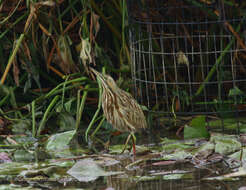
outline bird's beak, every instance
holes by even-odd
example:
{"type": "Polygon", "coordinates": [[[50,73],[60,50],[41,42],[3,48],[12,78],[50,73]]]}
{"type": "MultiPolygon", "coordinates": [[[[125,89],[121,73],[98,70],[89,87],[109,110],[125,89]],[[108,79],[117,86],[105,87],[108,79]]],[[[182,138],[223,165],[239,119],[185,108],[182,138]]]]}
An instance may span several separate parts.
{"type": "Polygon", "coordinates": [[[90,66],[90,70],[99,78],[101,82],[106,83],[105,76],[104,78],[103,74],[100,73],[91,67],[90,66]]]}

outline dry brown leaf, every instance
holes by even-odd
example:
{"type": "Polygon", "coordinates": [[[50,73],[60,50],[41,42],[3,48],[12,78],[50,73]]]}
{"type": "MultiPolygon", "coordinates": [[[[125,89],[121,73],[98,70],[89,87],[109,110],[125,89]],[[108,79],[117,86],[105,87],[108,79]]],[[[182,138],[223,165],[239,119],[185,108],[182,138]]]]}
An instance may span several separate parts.
{"type": "Polygon", "coordinates": [[[60,52],[60,57],[58,58],[62,59],[62,60],[59,65],[62,70],[67,74],[72,72],[76,72],[76,68],[77,69],[72,58],[71,50],[69,44],[68,40],[68,36],[64,35],[60,35],[58,39],[58,48],[60,52]]]}

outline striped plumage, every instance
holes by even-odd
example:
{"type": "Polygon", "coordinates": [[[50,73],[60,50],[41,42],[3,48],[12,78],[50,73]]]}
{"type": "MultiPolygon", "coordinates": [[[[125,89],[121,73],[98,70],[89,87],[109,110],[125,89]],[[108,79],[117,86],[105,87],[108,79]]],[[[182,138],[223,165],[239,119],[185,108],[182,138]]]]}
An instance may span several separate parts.
{"type": "Polygon", "coordinates": [[[146,120],[143,112],[141,108],[134,98],[128,93],[120,89],[116,84],[112,77],[108,75],[103,75],[95,70],[93,68],[92,70],[98,77],[101,82],[103,90],[102,99],[102,105],[104,114],[108,122],[112,124],[113,127],[122,132],[135,132],[139,129],[145,129],[147,126],[146,120]]]}
{"type": "MultiPolygon", "coordinates": [[[[102,105],[104,114],[108,122],[112,124],[113,127],[119,131],[124,132],[129,132],[131,136],[132,134],[140,129],[145,129],[147,126],[146,120],[143,112],[141,108],[135,99],[128,93],[120,89],[116,84],[112,77],[108,75],[104,74],[104,75],[91,68],[91,69],[95,74],[101,82],[103,90],[102,97],[102,105]]],[[[135,142],[133,142],[133,151],[135,155],[135,142]]],[[[129,137],[127,141],[128,143],[129,137]]]]}

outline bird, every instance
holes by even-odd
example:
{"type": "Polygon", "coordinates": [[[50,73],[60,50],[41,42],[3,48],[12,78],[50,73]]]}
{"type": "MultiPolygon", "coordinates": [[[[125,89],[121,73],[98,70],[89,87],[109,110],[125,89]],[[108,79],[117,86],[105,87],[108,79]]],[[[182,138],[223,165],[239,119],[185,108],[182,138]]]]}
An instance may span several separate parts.
{"type": "Polygon", "coordinates": [[[132,143],[133,155],[136,156],[136,150],[135,143],[136,139],[134,133],[143,129],[147,129],[147,124],[145,116],[140,106],[137,102],[132,96],[132,95],[125,91],[119,88],[114,80],[111,76],[106,74],[102,74],[94,69],[90,67],[91,71],[96,75],[101,84],[102,88],[102,107],[104,115],[107,121],[117,130],[121,132],[129,132],[129,134],[122,152],[123,153],[131,137],[132,139],[132,143]]]}

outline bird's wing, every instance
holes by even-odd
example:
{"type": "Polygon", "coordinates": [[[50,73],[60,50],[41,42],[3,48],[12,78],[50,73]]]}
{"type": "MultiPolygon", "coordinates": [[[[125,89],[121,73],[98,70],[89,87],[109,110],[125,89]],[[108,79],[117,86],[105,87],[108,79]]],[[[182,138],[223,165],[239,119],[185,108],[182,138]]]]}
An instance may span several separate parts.
{"type": "Polygon", "coordinates": [[[125,121],[128,125],[131,130],[134,131],[141,128],[146,128],[147,126],[146,120],[143,112],[141,108],[135,99],[128,93],[124,91],[125,92],[119,93],[122,95],[119,102],[119,112],[121,112],[125,121]]]}

